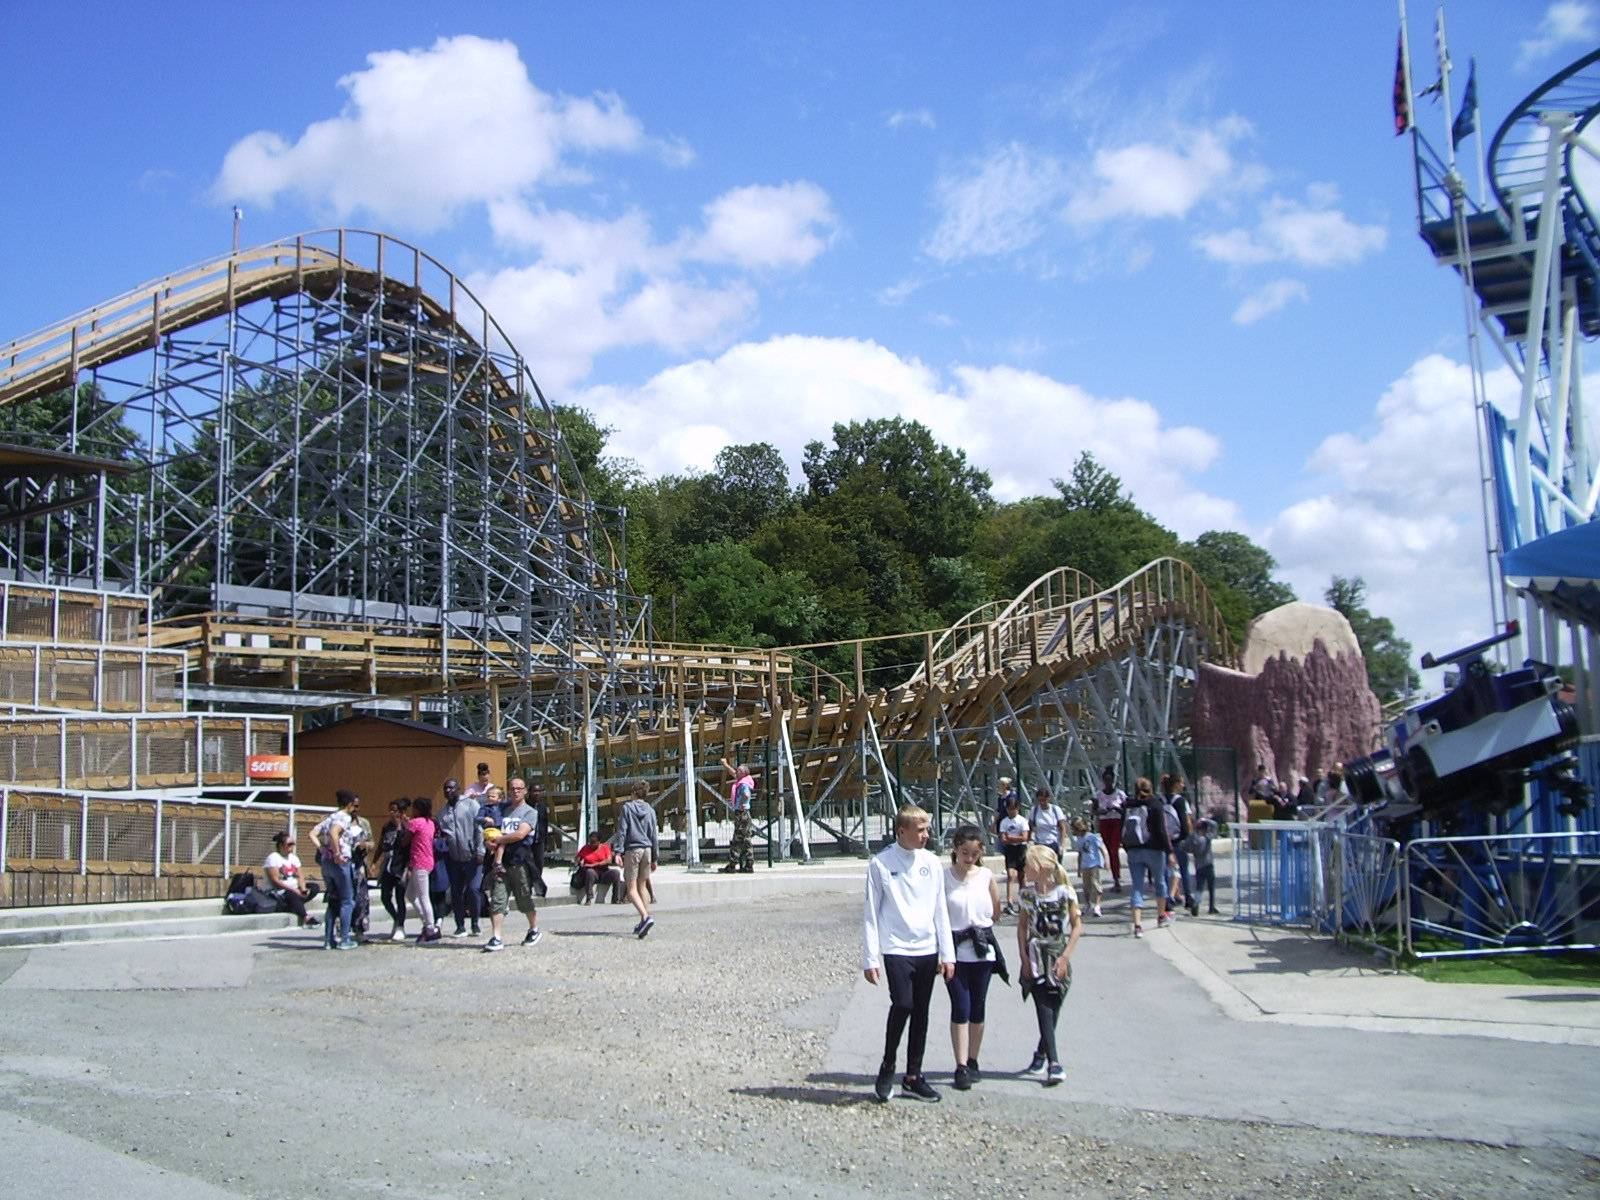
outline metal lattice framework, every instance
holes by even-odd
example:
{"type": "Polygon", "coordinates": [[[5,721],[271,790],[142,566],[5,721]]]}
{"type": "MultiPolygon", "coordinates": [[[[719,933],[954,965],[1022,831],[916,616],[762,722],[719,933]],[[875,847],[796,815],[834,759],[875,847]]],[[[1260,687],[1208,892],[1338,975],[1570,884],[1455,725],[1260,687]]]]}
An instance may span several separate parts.
{"type": "Polygon", "coordinates": [[[453,723],[520,730],[577,724],[580,709],[617,716],[630,705],[628,680],[607,676],[586,691],[578,676],[647,635],[649,606],[626,595],[624,572],[609,543],[606,519],[586,497],[548,405],[524,361],[485,309],[455,276],[421,251],[382,234],[333,229],[235,253],[167,276],[0,349],[0,403],[14,406],[69,384],[93,383],[108,402],[87,412],[81,404],[35,437],[80,453],[134,457],[148,467],[131,487],[112,487],[103,530],[78,514],[42,518],[40,576],[69,579],[93,560],[104,578],[152,594],[158,620],[212,611],[359,625],[369,632],[431,630],[439,640],[435,676],[453,723]],[[454,648],[481,680],[497,679],[491,716],[486,690],[448,690],[462,673],[449,661],[454,648]]]}
{"type": "MultiPolygon", "coordinates": [[[[1512,603],[1499,576],[1499,555],[1545,534],[1594,519],[1600,504],[1600,455],[1586,426],[1582,348],[1600,332],[1600,186],[1600,146],[1594,134],[1600,110],[1600,51],[1592,52],[1549,78],[1513,109],[1491,140],[1487,155],[1488,196],[1474,202],[1456,164],[1452,137],[1442,157],[1416,128],[1412,128],[1420,231],[1441,264],[1453,267],[1461,276],[1479,436],[1492,617],[1497,622],[1509,616],[1512,603]],[[1483,341],[1492,345],[1518,381],[1517,411],[1504,414],[1487,398],[1483,341]]],[[[1562,655],[1559,623],[1529,603],[1523,624],[1527,655],[1556,661],[1562,655]]],[[[1574,659],[1593,667],[1600,659],[1592,638],[1573,647],[1574,659]]],[[[1582,706],[1588,728],[1600,707],[1587,695],[1582,706]]]]}

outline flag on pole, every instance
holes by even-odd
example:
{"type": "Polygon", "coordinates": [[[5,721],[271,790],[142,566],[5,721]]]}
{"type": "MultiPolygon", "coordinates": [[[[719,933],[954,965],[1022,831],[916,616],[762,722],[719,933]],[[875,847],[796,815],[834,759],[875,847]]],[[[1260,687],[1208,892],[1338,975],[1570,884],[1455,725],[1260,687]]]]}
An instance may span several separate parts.
{"type": "Polygon", "coordinates": [[[1468,80],[1459,111],[1452,125],[1452,144],[1456,147],[1477,129],[1477,116],[1476,61],[1474,56],[1471,60],[1468,80]]]}
{"type": "Polygon", "coordinates": [[[1404,44],[1404,34],[1403,29],[1397,42],[1397,55],[1393,88],[1393,110],[1396,137],[1401,135],[1411,128],[1412,122],[1410,86],[1404,44]]]}

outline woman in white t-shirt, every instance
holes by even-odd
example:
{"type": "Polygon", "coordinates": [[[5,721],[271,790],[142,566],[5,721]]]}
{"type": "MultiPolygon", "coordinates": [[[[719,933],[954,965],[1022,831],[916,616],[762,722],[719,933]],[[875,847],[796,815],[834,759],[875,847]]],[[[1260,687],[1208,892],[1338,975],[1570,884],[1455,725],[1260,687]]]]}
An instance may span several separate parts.
{"type": "Polygon", "coordinates": [[[1031,844],[1049,847],[1059,855],[1069,835],[1068,819],[1064,811],[1052,802],[1050,789],[1041,784],[1036,790],[1035,800],[1029,815],[1029,819],[1032,830],[1031,844]]]}
{"type": "Polygon", "coordinates": [[[951,1038],[956,1063],[952,1085],[956,1090],[965,1090],[980,1079],[978,1057],[985,1025],[985,1001],[990,979],[996,968],[1005,971],[993,933],[994,920],[999,910],[999,890],[993,872],[982,864],[982,832],[976,825],[962,825],[952,834],[952,864],[946,871],[945,898],[956,954],[955,973],[946,981],[951,1007],[951,1038]]]}
{"type": "Polygon", "coordinates": [[[295,913],[302,927],[313,927],[319,924],[318,919],[307,914],[306,905],[316,894],[315,888],[306,884],[302,877],[301,862],[295,851],[296,841],[291,833],[281,832],[274,836],[275,850],[264,860],[264,871],[267,881],[266,890],[277,899],[280,911],[295,913]]]}

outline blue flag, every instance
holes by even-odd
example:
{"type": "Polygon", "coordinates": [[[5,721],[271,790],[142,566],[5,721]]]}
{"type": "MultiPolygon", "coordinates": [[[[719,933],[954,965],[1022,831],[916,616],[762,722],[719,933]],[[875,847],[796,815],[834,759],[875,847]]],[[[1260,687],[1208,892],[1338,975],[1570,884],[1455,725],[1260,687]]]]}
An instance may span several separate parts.
{"type": "Polygon", "coordinates": [[[1455,148],[1477,129],[1477,113],[1476,62],[1474,57],[1471,62],[1468,80],[1460,108],[1452,126],[1452,143],[1455,148]]]}

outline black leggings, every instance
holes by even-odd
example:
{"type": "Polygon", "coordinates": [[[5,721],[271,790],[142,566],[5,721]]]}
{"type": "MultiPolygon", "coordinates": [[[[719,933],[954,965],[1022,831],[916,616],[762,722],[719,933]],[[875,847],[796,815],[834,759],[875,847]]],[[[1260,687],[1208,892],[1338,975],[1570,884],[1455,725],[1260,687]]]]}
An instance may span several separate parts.
{"type": "Polygon", "coordinates": [[[1195,867],[1195,875],[1194,886],[1196,903],[1203,891],[1208,897],[1208,905],[1209,909],[1215,909],[1215,862],[1195,867]]]}
{"type": "Polygon", "coordinates": [[[289,912],[294,914],[302,925],[309,919],[306,908],[306,899],[293,889],[286,889],[277,897],[277,907],[279,912],[289,912]]]}
{"type": "Polygon", "coordinates": [[[397,928],[404,926],[407,909],[405,894],[405,884],[403,876],[395,876],[386,871],[380,878],[380,895],[384,908],[394,921],[397,928]]]}
{"type": "Polygon", "coordinates": [[[1035,1053],[1045,1055],[1047,1063],[1060,1063],[1057,1046],[1056,1029],[1065,995],[1065,990],[1041,988],[1036,985],[1032,991],[1040,1037],[1035,1053]]]}
{"type": "Polygon", "coordinates": [[[939,973],[937,953],[920,956],[885,955],[883,959],[885,976],[890,999],[890,1008],[887,1021],[884,1062],[892,1066],[896,1058],[901,1038],[909,1021],[910,1037],[907,1045],[906,1076],[920,1076],[929,1022],[929,1007],[935,979],[939,973]]]}

